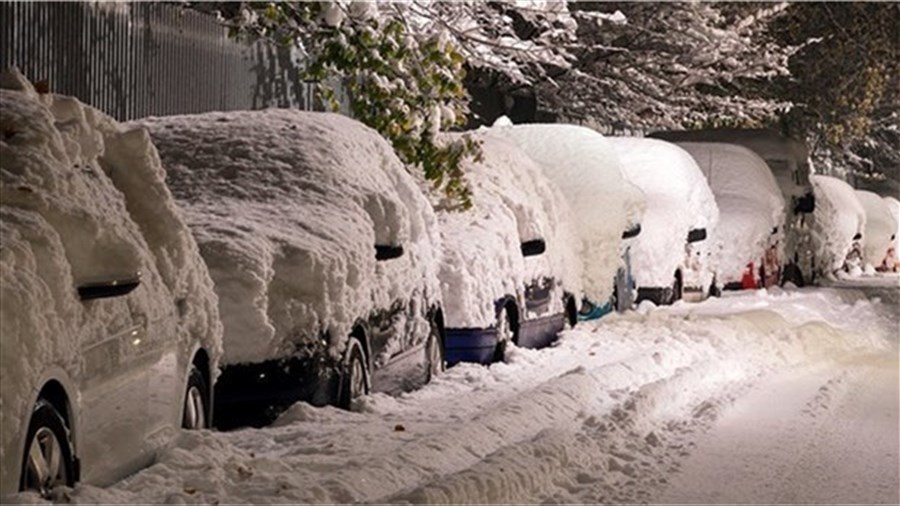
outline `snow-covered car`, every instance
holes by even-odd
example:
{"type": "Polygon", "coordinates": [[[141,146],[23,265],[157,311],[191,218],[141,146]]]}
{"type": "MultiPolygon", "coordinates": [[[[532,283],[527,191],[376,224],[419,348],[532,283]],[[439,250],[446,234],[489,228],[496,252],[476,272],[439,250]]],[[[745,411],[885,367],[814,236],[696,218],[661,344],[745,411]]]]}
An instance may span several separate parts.
{"type": "Polygon", "coordinates": [[[842,271],[849,272],[862,269],[862,245],[866,219],[866,214],[853,188],[843,180],[834,177],[822,175],[812,175],[811,180],[814,190],[816,205],[813,232],[818,250],[816,254],[820,275],[831,278],[842,271]]]}
{"type": "Polygon", "coordinates": [[[900,271],[900,201],[893,197],[889,196],[884,198],[885,202],[895,221],[898,225],[895,235],[894,242],[889,249],[888,252],[880,266],[876,266],[876,270],[883,272],[896,272],[900,271]]]}
{"type": "Polygon", "coordinates": [[[873,192],[864,190],[855,190],[856,196],[866,213],[865,228],[863,235],[863,270],[871,273],[876,267],[884,264],[891,248],[896,244],[898,225],[897,219],[884,198],[873,192]]]}
{"type": "Polygon", "coordinates": [[[705,247],[707,237],[714,233],[719,217],[719,211],[707,181],[691,155],[674,144],[656,139],[625,137],[608,137],[617,152],[625,178],[641,190],[647,200],[641,223],[642,230],[631,249],[631,266],[637,289],[637,301],[649,300],[657,304],[668,304],[680,299],[685,292],[695,293],[699,299],[707,296],[713,283],[713,273],[710,263],[709,248],[705,247]]]}
{"type": "Polygon", "coordinates": [[[437,275],[439,247],[434,212],[420,188],[383,137],[357,121],[334,114],[271,109],[142,119],[157,144],[173,193],[180,202],[215,283],[225,330],[223,366],[215,401],[218,427],[264,423],[296,400],[349,407],[352,400],[372,390],[394,393],[419,387],[443,367],[443,317],[437,275]]]}
{"type": "Polygon", "coordinates": [[[153,462],[156,451],[167,445],[180,428],[208,427],[214,383],[221,351],[222,328],[210,276],[164,182],[164,174],[146,130],[126,129],[104,114],[69,97],[38,93],[17,70],[0,75],[0,227],[0,481],[0,496],[27,489],[49,497],[55,487],[81,482],[105,487],[153,462]]]}
{"type": "Polygon", "coordinates": [[[615,150],[603,135],[586,127],[564,124],[533,124],[513,125],[504,117],[489,130],[492,134],[500,136],[513,142],[538,164],[547,178],[558,187],[575,216],[574,228],[581,245],[578,249],[583,265],[583,280],[584,298],[579,314],[580,319],[596,318],[615,308],[622,310],[630,308],[633,302],[630,298],[633,282],[629,268],[629,248],[641,230],[641,217],[645,203],[643,193],[623,177],[615,150]]]}
{"type": "Polygon", "coordinates": [[[764,160],[748,148],[736,144],[722,143],[678,142],[678,146],[689,153],[698,164],[713,194],[719,210],[719,221],[711,241],[712,259],[717,285],[730,290],[773,286],[777,284],[783,263],[784,198],[773,175],[764,160]]]}
{"type": "Polygon", "coordinates": [[[806,144],[769,129],[716,128],[700,130],[653,132],[649,136],[673,142],[709,142],[735,144],[746,147],[762,158],[767,164],[785,200],[785,214],[783,236],[783,246],[785,262],[782,267],[781,282],[789,281],[799,286],[815,281],[814,266],[818,263],[814,256],[816,247],[812,242],[813,215],[815,207],[815,199],[810,181],[811,169],[806,144]]]}
{"type": "Polygon", "coordinates": [[[464,161],[464,173],[472,193],[472,207],[467,210],[442,210],[438,212],[444,253],[439,274],[445,307],[447,361],[451,364],[462,361],[486,363],[502,359],[509,343],[522,347],[537,348],[551,343],[566,323],[573,325],[577,322],[578,300],[581,295],[581,262],[575,251],[577,244],[569,209],[558,190],[546,178],[539,167],[518,148],[504,139],[482,132],[468,133],[481,143],[481,157],[464,161]]]}

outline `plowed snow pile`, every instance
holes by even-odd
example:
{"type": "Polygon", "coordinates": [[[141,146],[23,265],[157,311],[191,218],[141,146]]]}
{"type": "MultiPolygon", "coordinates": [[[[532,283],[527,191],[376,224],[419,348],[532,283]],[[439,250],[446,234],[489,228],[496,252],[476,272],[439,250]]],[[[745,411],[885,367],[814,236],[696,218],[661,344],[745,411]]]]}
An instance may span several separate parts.
{"type": "Polygon", "coordinates": [[[835,366],[872,353],[896,353],[896,316],[882,316],[882,304],[866,300],[860,292],[850,290],[780,291],[740,293],[698,304],[677,303],[670,307],[616,315],[564,332],[558,346],[541,350],[511,349],[508,362],[485,367],[465,363],[453,368],[421,390],[395,398],[376,394],[363,400],[361,413],[298,404],[286,412],[273,427],[224,433],[188,433],[152,467],[108,489],[81,487],[68,494],[73,502],[272,503],[414,502],[418,503],[627,502],[650,501],[690,451],[694,437],[715,422],[748,387],[775,373],[835,366]]]}

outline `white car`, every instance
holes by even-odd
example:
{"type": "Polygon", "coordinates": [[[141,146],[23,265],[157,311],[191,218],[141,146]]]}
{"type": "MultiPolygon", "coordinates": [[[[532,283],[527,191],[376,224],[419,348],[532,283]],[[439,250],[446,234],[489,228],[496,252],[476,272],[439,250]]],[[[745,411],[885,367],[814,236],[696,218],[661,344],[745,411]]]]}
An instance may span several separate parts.
{"type": "Polygon", "coordinates": [[[655,139],[628,137],[607,137],[617,152],[625,179],[641,189],[646,199],[646,207],[641,222],[642,230],[631,249],[632,272],[637,288],[637,301],[649,300],[657,304],[668,304],[681,299],[684,292],[691,292],[697,299],[707,296],[713,283],[713,271],[710,264],[710,250],[706,247],[708,237],[714,233],[719,217],[719,210],[706,179],[692,156],[674,144],[655,139]]]}
{"type": "Polygon", "coordinates": [[[70,97],[39,95],[17,71],[0,76],[0,95],[0,285],[0,496],[28,490],[50,497],[56,487],[81,482],[103,486],[119,480],[152,462],[158,450],[183,428],[207,428],[221,347],[222,330],[210,277],[164,182],[163,173],[146,130],[125,130],[112,119],[70,97]]]}
{"type": "Polygon", "coordinates": [[[216,426],[264,425],[285,408],[297,401],[350,407],[351,401],[373,390],[395,393],[417,387],[443,368],[443,314],[437,277],[439,241],[433,208],[386,140],[360,122],[334,114],[272,109],[142,119],[158,147],[174,195],[178,199],[215,283],[225,330],[223,366],[216,392],[216,426]]]}
{"type": "Polygon", "coordinates": [[[864,270],[870,271],[876,267],[884,264],[890,250],[896,243],[898,226],[897,219],[884,198],[872,192],[863,190],[856,190],[856,195],[866,214],[865,230],[863,234],[863,254],[864,270]]]}
{"type": "Polygon", "coordinates": [[[576,253],[577,239],[572,229],[570,212],[559,191],[544,176],[540,168],[517,147],[505,140],[482,132],[469,133],[480,142],[482,153],[478,160],[466,160],[463,166],[466,180],[472,192],[472,207],[467,210],[443,210],[438,213],[444,251],[439,274],[445,303],[447,360],[450,365],[462,361],[485,363],[502,360],[509,343],[532,348],[542,347],[553,341],[566,324],[573,325],[577,322],[578,301],[581,296],[581,262],[576,253]]]}
{"type": "Polygon", "coordinates": [[[690,153],[701,169],[712,191],[719,209],[719,223],[712,239],[713,263],[718,285],[730,290],[775,286],[778,282],[783,264],[785,200],[771,171],[763,159],[748,148],[735,144],[724,143],[678,142],[678,146],[690,153]]]}
{"type": "Polygon", "coordinates": [[[850,272],[862,268],[862,248],[866,219],[866,214],[852,186],[838,178],[822,175],[812,175],[811,179],[817,204],[814,213],[815,217],[813,231],[818,250],[815,257],[819,259],[818,266],[821,275],[832,278],[841,271],[850,272]]]}
{"type": "Polygon", "coordinates": [[[900,271],[900,201],[896,198],[889,196],[884,198],[885,202],[895,221],[898,225],[894,235],[894,244],[889,248],[888,253],[880,266],[876,266],[876,270],[884,272],[896,272],[900,271]]]}

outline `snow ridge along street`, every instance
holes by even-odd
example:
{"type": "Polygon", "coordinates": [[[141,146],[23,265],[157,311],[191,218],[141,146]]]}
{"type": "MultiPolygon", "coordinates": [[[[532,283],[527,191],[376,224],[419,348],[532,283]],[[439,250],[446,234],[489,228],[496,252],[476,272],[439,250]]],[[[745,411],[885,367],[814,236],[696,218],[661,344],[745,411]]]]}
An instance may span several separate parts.
{"type": "Polygon", "coordinates": [[[897,287],[889,286],[870,299],[859,289],[819,288],[732,293],[699,304],[679,303],[663,309],[645,303],[636,311],[581,325],[563,334],[557,346],[542,350],[512,349],[508,362],[485,367],[461,363],[419,391],[394,398],[378,394],[362,399],[355,413],[297,403],[271,427],[230,432],[186,432],[153,466],[107,489],[83,486],[64,493],[73,502],[235,503],[462,502],[497,503],[574,502],[581,503],[670,502],[725,503],[898,503],[898,430],[897,287]]]}

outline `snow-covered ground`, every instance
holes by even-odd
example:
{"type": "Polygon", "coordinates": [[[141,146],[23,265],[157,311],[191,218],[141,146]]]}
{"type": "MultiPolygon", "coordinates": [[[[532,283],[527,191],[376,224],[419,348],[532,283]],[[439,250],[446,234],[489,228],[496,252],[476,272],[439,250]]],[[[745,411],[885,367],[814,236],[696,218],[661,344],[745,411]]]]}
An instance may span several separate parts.
{"type": "Polygon", "coordinates": [[[229,432],[186,432],[153,466],[107,489],[82,486],[65,493],[65,499],[80,503],[222,503],[472,502],[487,503],[559,502],[736,502],[897,503],[900,498],[898,471],[898,277],[885,277],[872,298],[860,289],[843,287],[741,292],[695,304],[680,302],[663,309],[644,303],[635,311],[583,324],[563,334],[557,346],[541,350],[511,349],[508,363],[455,366],[423,389],[395,398],[378,394],[362,399],[355,413],[297,403],[272,427],[229,432]]]}

